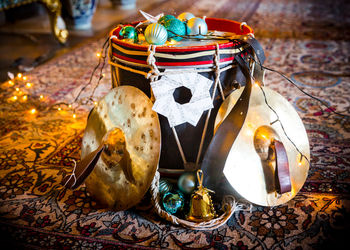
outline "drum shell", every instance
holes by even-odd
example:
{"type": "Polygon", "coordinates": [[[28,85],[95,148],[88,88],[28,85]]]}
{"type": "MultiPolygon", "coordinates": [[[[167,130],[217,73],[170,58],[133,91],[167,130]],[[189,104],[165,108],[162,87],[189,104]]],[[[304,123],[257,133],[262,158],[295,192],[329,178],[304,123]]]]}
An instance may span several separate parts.
{"type": "MultiPolygon", "coordinates": [[[[150,80],[143,75],[135,72],[140,71],[147,73],[151,70],[147,64],[148,48],[144,46],[127,44],[118,39],[114,38],[111,41],[111,46],[110,61],[125,67],[117,67],[111,64],[112,80],[112,87],[123,85],[130,85],[138,88],[151,98],[151,93],[150,80]]],[[[157,47],[155,55],[156,64],[161,72],[168,68],[175,69],[210,69],[214,67],[215,55],[216,48],[214,44],[210,46],[202,46],[184,47],[183,51],[178,47],[157,47]],[[187,53],[203,53],[206,55],[192,59],[178,60],[187,53]],[[164,52],[173,56],[169,58],[164,57],[164,52]]],[[[230,65],[233,67],[221,72],[220,76],[220,80],[223,90],[225,96],[228,96],[234,89],[236,85],[235,79],[243,86],[245,83],[235,65],[234,56],[239,53],[243,55],[247,55],[247,51],[244,42],[230,42],[226,44],[220,44],[220,51],[226,50],[226,53],[220,54],[220,69],[230,65]]],[[[159,165],[161,174],[163,169],[184,169],[183,163],[172,129],[169,125],[167,118],[159,114],[161,129],[162,142],[161,147],[161,153],[159,165]]],[[[176,126],[176,131],[185,155],[187,162],[196,162],[198,152],[206,118],[208,111],[204,111],[196,127],[186,123],[176,126]]],[[[208,18],[206,20],[209,30],[214,30],[234,32],[239,35],[252,34],[252,29],[248,26],[241,27],[239,22],[224,19],[208,18]]],[[[201,160],[210,142],[213,135],[213,128],[216,115],[222,101],[221,95],[219,89],[216,92],[206,134],[201,156],[201,160]]],[[[214,82],[216,76],[215,71],[198,73],[214,82]]],[[[178,100],[188,99],[188,96],[179,96],[178,100]]],[[[209,93],[213,93],[214,83],[209,93]]],[[[111,36],[115,35],[112,30],[111,36]]]]}
{"type": "MultiPolygon", "coordinates": [[[[161,153],[159,167],[162,169],[183,169],[183,162],[172,130],[168,123],[167,118],[159,114],[161,129],[162,142],[161,143],[161,153]]],[[[203,131],[206,118],[208,111],[204,111],[196,127],[186,123],[176,126],[176,130],[187,161],[190,162],[196,162],[198,152],[203,131]]],[[[113,87],[121,85],[130,85],[138,88],[144,92],[147,96],[151,98],[151,93],[150,80],[146,79],[144,76],[121,68],[112,66],[112,81],[113,87]]],[[[222,99],[219,91],[217,89],[213,103],[214,108],[212,109],[209,121],[206,135],[203,146],[202,155],[203,155],[213,135],[214,122],[218,110],[222,102],[222,99]]],[[[238,68],[234,67],[222,72],[220,75],[220,81],[222,85],[225,96],[227,96],[234,90],[236,85],[235,82],[238,68]]],[[[199,73],[203,76],[210,79],[214,82],[215,80],[215,72],[207,72],[205,73],[199,73]]],[[[143,70],[144,72],[148,72],[149,68],[132,67],[138,70],[143,70]]],[[[179,96],[178,99],[181,100],[187,99],[187,96],[179,96]]],[[[211,96],[213,92],[214,83],[210,90],[211,96]]],[[[240,80],[240,85],[246,84],[240,80]]]]}

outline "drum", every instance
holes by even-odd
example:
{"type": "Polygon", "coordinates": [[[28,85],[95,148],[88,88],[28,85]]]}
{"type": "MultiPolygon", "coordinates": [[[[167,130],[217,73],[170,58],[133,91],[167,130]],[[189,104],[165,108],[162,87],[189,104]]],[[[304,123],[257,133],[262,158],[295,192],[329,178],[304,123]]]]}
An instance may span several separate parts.
{"type": "MultiPolygon", "coordinates": [[[[226,39],[218,40],[186,41],[181,41],[169,46],[154,46],[134,44],[116,38],[120,29],[116,28],[110,32],[110,41],[109,62],[111,66],[112,78],[112,87],[124,85],[131,85],[141,90],[154,102],[154,98],[150,84],[152,80],[159,79],[164,76],[154,74],[154,72],[164,72],[168,70],[177,70],[185,72],[192,70],[214,82],[218,76],[220,85],[214,93],[214,84],[210,87],[210,94],[213,99],[213,109],[203,112],[196,126],[186,123],[175,126],[176,135],[174,137],[174,128],[170,126],[166,117],[159,115],[161,130],[161,153],[159,165],[159,172],[164,175],[178,175],[191,166],[198,167],[213,135],[213,131],[216,114],[224,98],[237,88],[237,83],[244,85],[244,81],[240,80],[234,57],[238,54],[244,56],[251,52],[248,45],[244,40],[230,40],[226,39]],[[220,69],[219,75],[217,69],[220,69]]],[[[218,34],[224,35],[241,36],[253,35],[253,31],[249,26],[230,20],[214,18],[205,18],[209,32],[214,31],[218,34]]],[[[178,102],[184,102],[192,97],[189,91],[180,91],[175,93],[178,102]]],[[[131,25],[137,25],[137,21],[131,25]]]]}

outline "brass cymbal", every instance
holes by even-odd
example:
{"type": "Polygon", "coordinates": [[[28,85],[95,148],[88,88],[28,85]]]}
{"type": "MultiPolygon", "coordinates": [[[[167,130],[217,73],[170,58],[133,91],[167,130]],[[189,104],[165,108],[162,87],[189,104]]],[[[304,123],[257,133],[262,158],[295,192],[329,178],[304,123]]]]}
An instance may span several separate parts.
{"type": "MultiPolygon", "coordinates": [[[[245,200],[255,204],[266,206],[275,206],[286,202],[293,198],[299,191],[303,185],[307,177],[309,164],[304,157],[300,162],[301,156],[286,136],[279,122],[276,122],[277,118],[275,114],[267,105],[262,91],[258,85],[254,84],[252,88],[248,112],[244,123],[233,145],[227,158],[223,172],[226,178],[232,187],[234,194],[237,198],[245,200]],[[276,167],[276,163],[273,158],[269,156],[269,145],[274,140],[278,140],[282,142],[286,150],[288,159],[291,185],[291,192],[280,194],[276,192],[275,174],[276,167]]],[[[302,121],[293,107],[286,99],[276,92],[266,87],[262,87],[266,95],[266,98],[269,104],[277,113],[288,137],[292,140],[303,155],[310,159],[310,153],[308,137],[302,121]]],[[[223,103],[218,112],[215,123],[214,131],[216,131],[220,124],[229,113],[242,93],[243,88],[233,92],[223,103]]]]}
{"type": "Polygon", "coordinates": [[[93,171],[87,178],[85,182],[87,188],[91,195],[103,204],[116,210],[125,210],[137,204],[143,197],[150,186],[156,171],[160,154],[161,131],[157,113],[152,110],[153,102],[140,90],[131,86],[121,86],[111,90],[98,104],[92,111],[89,116],[82,143],[82,159],[90,153],[98,148],[101,143],[105,143],[105,148],[93,171]]]}

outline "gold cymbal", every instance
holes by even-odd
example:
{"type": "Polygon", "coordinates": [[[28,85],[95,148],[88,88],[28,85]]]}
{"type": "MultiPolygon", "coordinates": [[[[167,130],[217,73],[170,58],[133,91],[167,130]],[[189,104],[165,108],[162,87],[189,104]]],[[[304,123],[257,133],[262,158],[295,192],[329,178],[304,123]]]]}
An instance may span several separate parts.
{"type": "MultiPolygon", "coordinates": [[[[248,112],[244,123],[233,145],[227,158],[223,172],[226,178],[232,187],[234,194],[240,199],[246,200],[252,203],[265,206],[275,206],[286,202],[293,198],[299,191],[303,185],[307,177],[309,164],[305,158],[301,158],[301,156],[286,136],[279,122],[276,122],[277,118],[274,112],[266,105],[263,93],[258,84],[254,84],[251,94],[248,112]],[[287,153],[291,185],[291,192],[280,194],[276,190],[276,181],[274,177],[276,173],[276,163],[273,157],[269,153],[269,146],[273,140],[278,140],[282,142],[287,153]]],[[[269,104],[277,113],[288,137],[292,140],[303,155],[310,159],[310,154],[309,143],[306,131],[302,122],[292,105],[283,97],[276,92],[266,87],[262,87],[266,95],[267,100],[269,104]]],[[[242,93],[243,88],[233,92],[223,103],[218,112],[215,123],[214,131],[216,131],[220,124],[229,113],[242,93]]]]}
{"type": "Polygon", "coordinates": [[[105,148],[93,171],[87,178],[85,182],[87,188],[91,195],[103,204],[111,208],[118,210],[125,210],[137,204],[142,198],[150,186],[156,171],[160,154],[160,145],[161,137],[160,126],[157,113],[152,110],[153,103],[150,100],[141,90],[131,86],[121,86],[111,90],[99,103],[92,111],[89,116],[82,143],[82,159],[90,153],[98,148],[101,143],[105,143],[105,148]]]}

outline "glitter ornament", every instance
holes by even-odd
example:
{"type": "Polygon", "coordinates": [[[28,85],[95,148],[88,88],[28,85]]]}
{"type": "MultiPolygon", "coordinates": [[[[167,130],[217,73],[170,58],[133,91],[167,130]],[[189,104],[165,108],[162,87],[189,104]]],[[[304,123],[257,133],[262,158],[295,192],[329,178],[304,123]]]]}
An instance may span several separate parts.
{"type": "Polygon", "coordinates": [[[191,19],[187,22],[187,26],[190,30],[189,34],[191,35],[195,35],[198,37],[203,37],[200,35],[206,35],[208,31],[208,28],[206,23],[205,20],[204,20],[200,18],[196,17],[191,19]]]}
{"type": "Polygon", "coordinates": [[[159,19],[158,22],[158,23],[163,25],[165,22],[171,19],[172,19],[176,18],[172,15],[165,15],[159,19]]]}
{"type": "Polygon", "coordinates": [[[168,192],[164,194],[162,202],[164,207],[165,211],[171,214],[174,214],[182,210],[185,202],[183,194],[181,192],[177,191],[178,192],[168,192]]]}
{"type": "Polygon", "coordinates": [[[195,17],[192,13],[186,12],[184,12],[182,13],[176,18],[182,21],[186,21],[190,20],[190,19],[195,17]]]}
{"type": "Polygon", "coordinates": [[[178,186],[181,191],[186,194],[190,194],[195,190],[196,186],[196,174],[192,172],[185,172],[185,173],[181,175],[178,181],[178,186]]]}
{"type": "Polygon", "coordinates": [[[119,35],[119,37],[122,39],[124,39],[131,42],[137,42],[138,40],[138,35],[136,29],[132,26],[125,26],[120,30],[119,35]]]}
{"type": "Polygon", "coordinates": [[[170,19],[165,22],[164,21],[164,26],[168,32],[168,39],[174,39],[175,41],[179,41],[183,38],[176,35],[178,35],[182,36],[186,35],[186,24],[185,24],[181,21],[179,19],[173,18],[174,19],[170,19]]]}
{"type": "Polygon", "coordinates": [[[160,179],[159,184],[159,191],[160,195],[164,195],[167,192],[171,191],[172,187],[172,184],[168,182],[168,181],[164,179],[160,179]]]}
{"type": "Polygon", "coordinates": [[[164,26],[158,23],[152,23],[154,24],[150,24],[146,29],[144,34],[146,41],[150,44],[158,45],[162,45],[166,42],[168,37],[168,33],[164,26]]]}

